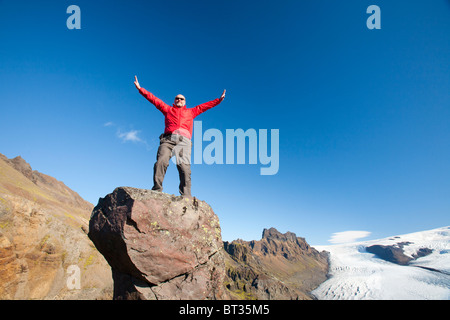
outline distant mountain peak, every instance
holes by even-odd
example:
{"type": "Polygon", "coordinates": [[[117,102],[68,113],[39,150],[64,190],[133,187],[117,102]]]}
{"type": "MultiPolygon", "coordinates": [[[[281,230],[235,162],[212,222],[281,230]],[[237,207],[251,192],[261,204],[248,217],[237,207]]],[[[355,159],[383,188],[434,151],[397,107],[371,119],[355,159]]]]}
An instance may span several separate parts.
{"type": "MultiPolygon", "coordinates": [[[[32,169],[31,165],[20,156],[20,155],[14,158],[8,159],[7,157],[0,153],[0,159],[4,161],[8,165],[20,173],[35,185],[41,189],[37,194],[28,194],[28,199],[34,199],[38,195],[46,194],[45,199],[48,199],[49,195],[53,200],[86,210],[92,211],[93,205],[85,200],[76,192],[71,189],[62,182],[48,175],[32,169]]],[[[15,188],[23,189],[19,184],[15,188]]],[[[0,186],[4,183],[0,180],[0,186]]],[[[18,180],[13,183],[18,184],[18,180]]]]}
{"type": "Polygon", "coordinates": [[[237,240],[230,242],[224,242],[224,249],[228,253],[227,274],[230,283],[227,287],[232,293],[240,297],[262,299],[311,299],[309,292],[325,280],[328,270],[328,257],[326,253],[321,253],[313,248],[302,238],[291,232],[281,233],[276,228],[263,229],[262,239],[249,241],[237,240]]]}
{"type": "Polygon", "coordinates": [[[268,229],[263,229],[262,238],[263,239],[275,239],[283,241],[292,241],[296,242],[297,241],[297,237],[295,233],[289,232],[289,231],[284,234],[280,232],[275,228],[272,227],[268,229]]]}

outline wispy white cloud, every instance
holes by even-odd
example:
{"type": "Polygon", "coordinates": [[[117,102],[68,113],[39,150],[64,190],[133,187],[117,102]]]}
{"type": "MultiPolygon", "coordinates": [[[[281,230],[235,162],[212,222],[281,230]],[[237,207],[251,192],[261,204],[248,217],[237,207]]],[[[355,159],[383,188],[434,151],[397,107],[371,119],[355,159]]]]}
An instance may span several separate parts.
{"type": "Polygon", "coordinates": [[[117,128],[116,131],[116,137],[117,137],[124,143],[131,142],[136,143],[140,143],[146,146],[147,150],[151,150],[152,149],[145,140],[140,137],[141,130],[136,130],[122,131],[122,129],[118,128],[117,124],[111,121],[110,121],[103,124],[103,127],[117,128]]]}
{"type": "Polygon", "coordinates": [[[122,132],[118,131],[117,136],[124,142],[129,142],[127,141],[136,142],[143,142],[143,141],[138,135],[140,131],[136,130],[131,130],[127,132],[122,132]]]}
{"type": "Polygon", "coordinates": [[[354,242],[359,239],[361,239],[367,237],[372,233],[368,231],[342,231],[344,232],[340,232],[334,233],[328,241],[334,244],[338,244],[354,242]]]}

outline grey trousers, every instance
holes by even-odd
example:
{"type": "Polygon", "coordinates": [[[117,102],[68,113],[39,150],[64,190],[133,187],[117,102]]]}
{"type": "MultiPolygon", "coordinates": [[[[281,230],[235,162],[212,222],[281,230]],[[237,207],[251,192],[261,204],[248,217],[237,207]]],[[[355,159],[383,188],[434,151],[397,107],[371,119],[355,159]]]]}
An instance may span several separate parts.
{"type": "Polygon", "coordinates": [[[159,191],[163,191],[163,182],[170,160],[174,155],[176,158],[176,163],[179,174],[180,183],[179,186],[179,191],[182,196],[191,196],[191,170],[190,166],[191,162],[191,151],[192,145],[191,140],[183,136],[175,134],[166,136],[160,135],[160,145],[157,154],[157,160],[154,166],[154,173],[153,177],[154,183],[152,190],[159,191]]]}

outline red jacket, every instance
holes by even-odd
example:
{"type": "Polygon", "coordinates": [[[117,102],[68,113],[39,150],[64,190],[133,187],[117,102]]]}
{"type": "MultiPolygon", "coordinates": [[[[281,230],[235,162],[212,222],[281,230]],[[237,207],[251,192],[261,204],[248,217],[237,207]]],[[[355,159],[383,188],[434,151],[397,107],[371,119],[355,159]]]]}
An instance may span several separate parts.
{"type": "Polygon", "coordinates": [[[146,99],[156,106],[165,116],[165,129],[164,133],[168,134],[172,133],[179,134],[191,139],[193,128],[193,119],[202,113],[218,105],[222,100],[218,98],[214,100],[201,104],[193,108],[180,107],[168,105],[142,87],[138,90],[146,99]]]}

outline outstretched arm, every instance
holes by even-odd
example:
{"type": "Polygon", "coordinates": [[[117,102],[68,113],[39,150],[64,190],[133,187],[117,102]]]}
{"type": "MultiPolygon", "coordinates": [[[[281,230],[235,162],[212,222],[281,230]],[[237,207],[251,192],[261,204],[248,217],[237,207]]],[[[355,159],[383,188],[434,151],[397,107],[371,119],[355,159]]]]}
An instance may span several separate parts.
{"type": "Polygon", "coordinates": [[[226,90],[224,90],[220,98],[204,103],[195,107],[191,109],[193,113],[194,118],[200,114],[216,106],[222,102],[224,100],[225,96],[226,90]]]}
{"type": "Polygon", "coordinates": [[[170,106],[165,103],[161,100],[145,89],[140,86],[137,78],[135,75],[135,80],[134,84],[141,94],[159,110],[165,115],[168,111],[170,107],[170,106]]]}

